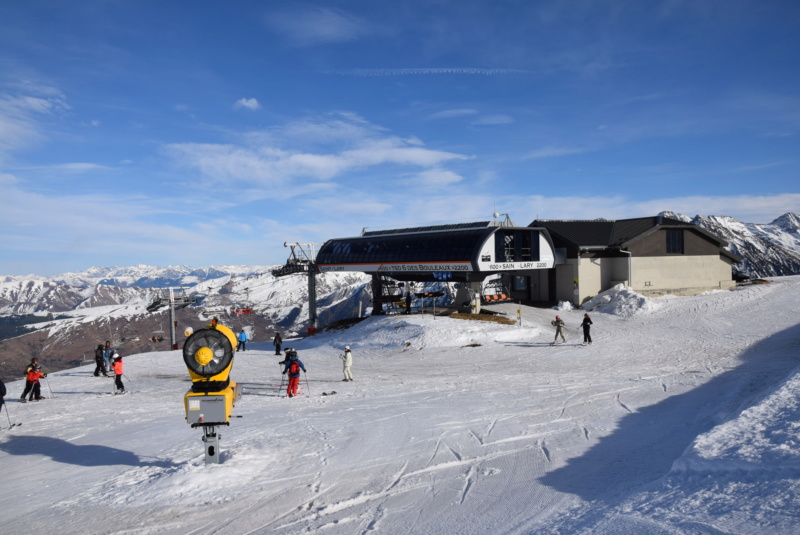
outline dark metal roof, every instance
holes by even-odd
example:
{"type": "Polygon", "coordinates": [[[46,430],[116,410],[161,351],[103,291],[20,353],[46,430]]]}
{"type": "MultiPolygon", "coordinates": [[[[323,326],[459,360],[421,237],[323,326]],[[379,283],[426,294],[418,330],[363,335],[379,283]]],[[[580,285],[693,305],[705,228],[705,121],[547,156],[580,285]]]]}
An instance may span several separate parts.
{"type": "Polygon", "coordinates": [[[570,245],[581,247],[620,247],[658,227],[690,227],[718,241],[721,245],[725,245],[725,241],[694,224],[660,216],[629,219],[613,221],[605,220],[535,220],[529,225],[533,227],[542,227],[548,230],[554,236],[557,241],[563,241],[570,245]]]}
{"type": "Polygon", "coordinates": [[[494,222],[488,221],[474,222],[458,223],[438,225],[418,227],[408,228],[363,231],[361,236],[370,236],[413,233],[471,229],[478,228],[485,228],[493,225],[494,222]]]}
{"type": "Polygon", "coordinates": [[[448,230],[369,234],[355,237],[328,240],[319,250],[316,259],[317,265],[338,264],[388,263],[395,262],[441,262],[472,261],[478,256],[478,250],[490,235],[496,231],[498,227],[474,227],[448,230]]]}
{"type": "Polygon", "coordinates": [[[606,220],[583,221],[577,220],[535,220],[528,226],[535,227],[544,227],[554,237],[554,241],[565,241],[576,246],[595,246],[604,247],[609,245],[613,231],[615,222],[606,220]]]}

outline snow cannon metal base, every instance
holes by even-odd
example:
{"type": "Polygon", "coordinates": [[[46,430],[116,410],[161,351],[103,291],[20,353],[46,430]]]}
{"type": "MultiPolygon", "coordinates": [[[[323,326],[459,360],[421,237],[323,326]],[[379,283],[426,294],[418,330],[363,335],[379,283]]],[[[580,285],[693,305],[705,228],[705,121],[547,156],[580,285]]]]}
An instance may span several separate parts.
{"type": "Polygon", "coordinates": [[[186,341],[183,348],[183,357],[192,380],[192,386],[184,398],[186,419],[192,428],[202,427],[204,432],[203,441],[205,445],[205,464],[219,464],[219,435],[216,428],[222,425],[228,425],[235,403],[241,398],[241,387],[228,377],[233,364],[233,358],[237,343],[234,333],[228,328],[222,325],[216,325],[193,332],[186,341]]]}

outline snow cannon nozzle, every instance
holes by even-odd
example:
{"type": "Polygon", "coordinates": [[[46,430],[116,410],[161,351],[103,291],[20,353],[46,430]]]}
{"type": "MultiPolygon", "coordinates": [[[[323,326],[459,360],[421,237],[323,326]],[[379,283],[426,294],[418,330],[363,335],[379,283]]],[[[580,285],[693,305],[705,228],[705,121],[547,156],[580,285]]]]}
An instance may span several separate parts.
{"type": "Polygon", "coordinates": [[[217,426],[228,425],[234,405],[241,397],[241,387],[229,377],[232,368],[237,341],[234,333],[227,327],[221,324],[212,322],[210,326],[194,331],[186,340],[183,347],[183,359],[192,380],[191,389],[184,395],[184,403],[187,422],[193,427],[201,427],[204,431],[203,441],[206,451],[206,464],[219,463],[219,436],[216,431],[217,426]]]}

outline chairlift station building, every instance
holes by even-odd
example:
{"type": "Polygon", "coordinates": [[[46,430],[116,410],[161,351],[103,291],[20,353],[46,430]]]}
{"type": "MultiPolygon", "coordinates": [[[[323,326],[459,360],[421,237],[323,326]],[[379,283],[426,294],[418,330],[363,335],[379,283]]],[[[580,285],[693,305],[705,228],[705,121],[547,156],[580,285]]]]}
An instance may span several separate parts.
{"type": "Polygon", "coordinates": [[[316,330],[316,291],[315,274],[353,271],[372,274],[373,314],[383,314],[382,303],[402,301],[405,295],[396,291],[400,281],[413,282],[451,281],[459,283],[455,299],[456,308],[466,312],[478,312],[481,305],[506,300],[549,305],[563,301],[578,307],[598,294],[619,284],[645,295],[689,295],[711,290],[725,290],[735,285],[732,267],[743,259],[726,250],[726,241],[696,225],[679,220],[658,216],[633,219],[580,221],[536,220],[526,227],[519,227],[508,219],[388,230],[362,231],[360,236],[327,240],[314,254],[315,244],[306,244],[311,250],[306,252],[301,244],[283,244],[292,248],[292,254],[285,266],[272,271],[275,276],[304,272],[309,274],[309,323],[316,330]]]}
{"type": "Polygon", "coordinates": [[[511,299],[526,302],[549,302],[567,301],[576,306],[619,283],[640,293],[655,295],[667,293],[686,294],[733,287],[732,266],[741,259],[724,249],[728,242],[693,224],[659,216],[624,220],[564,221],[536,220],[526,227],[515,226],[510,220],[491,221],[361,232],[361,236],[329,240],[319,249],[315,263],[319,273],[350,271],[369,273],[373,275],[373,296],[383,295],[382,284],[387,279],[421,282],[447,280],[461,283],[456,299],[459,308],[466,307],[473,296],[482,296],[485,304],[487,277],[503,288],[511,299]]]}

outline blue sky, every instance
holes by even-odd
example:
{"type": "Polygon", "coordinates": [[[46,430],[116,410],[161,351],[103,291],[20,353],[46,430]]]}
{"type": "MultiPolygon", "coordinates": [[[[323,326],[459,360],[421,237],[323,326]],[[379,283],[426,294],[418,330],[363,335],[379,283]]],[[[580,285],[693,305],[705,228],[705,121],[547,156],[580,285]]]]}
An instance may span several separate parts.
{"type": "Polygon", "coordinates": [[[30,0],[0,2],[0,218],[5,230],[0,246],[0,274],[55,274],[109,265],[267,265],[286,261],[284,242],[321,243],[330,238],[358,235],[362,228],[490,219],[492,212],[508,213],[517,224],[527,225],[534,219],[618,219],[654,215],[663,209],[691,215],[728,215],[747,222],[767,223],[786,212],[800,212],[800,3],[795,1],[693,0],[515,1],[212,1],[86,0],[71,2],[30,0]]]}

